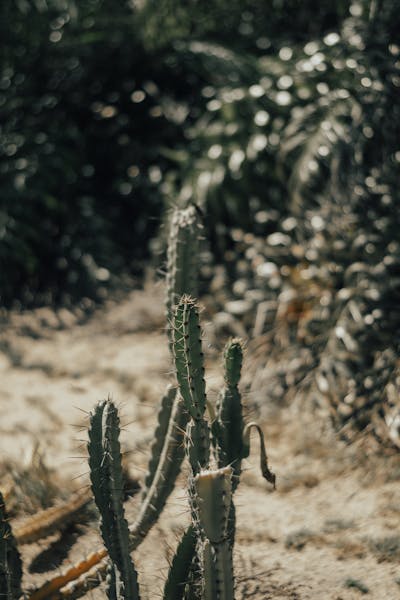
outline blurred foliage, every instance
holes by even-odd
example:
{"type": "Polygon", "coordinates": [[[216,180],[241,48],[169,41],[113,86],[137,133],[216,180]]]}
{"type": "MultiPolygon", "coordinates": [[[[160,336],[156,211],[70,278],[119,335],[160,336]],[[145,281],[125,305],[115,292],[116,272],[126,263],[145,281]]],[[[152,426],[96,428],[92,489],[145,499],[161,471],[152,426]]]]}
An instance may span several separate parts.
{"type": "MultiPolygon", "coordinates": [[[[361,0],[352,2],[344,19],[334,18],[335,27],[326,29],[326,23],[320,22],[318,35],[304,28],[304,40],[288,28],[283,32],[275,29],[274,13],[266,30],[265,52],[258,51],[243,43],[239,26],[237,40],[228,45],[216,43],[217,32],[210,28],[207,19],[182,32],[201,30],[206,41],[180,41],[173,46],[181,56],[194,53],[208,73],[201,90],[205,105],[199,116],[185,127],[185,143],[173,149],[177,167],[168,171],[163,189],[173,202],[195,200],[208,214],[213,249],[219,259],[224,260],[235,289],[253,294],[258,277],[239,280],[248,262],[255,271],[270,256],[265,268],[281,275],[264,297],[278,302],[277,328],[269,331],[269,359],[276,354],[277,370],[266,368],[267,377],[283,375],[282,357],[289,352],[317,398],[327,400],[336,422],[373,430],[382,439],[388,438],[400,447],[400,373],[398,363],[400,343],[400,198],[398,179],[400,156],[400,106],[398,102],[400,83],[400,13],[394,0],[361,0]],[[305,335],[296,317],[288,327],[288,335],[283,335],[279,319],[292,302],[302,304],[304,294],[310,306],[305,335]],[[235,252],[237,227],[258,234],[254,248],[248,247],[244,260],[235,252]],[[276,245],[283,247],[278,259],[276,245]]],[[[302,13],[299,9],[292,27],[302,22],[302,13]]],[[[224,23],[225,6],[222,1],[219,23],[224,23]]],[[[179,25],[181,17],[179,10],[173,14],[179,25]]],[[[154,39],[167,40],[165,31],[154,39]]],[[[268,382],[259,389],[272,389],[268,382]]]]}
{"type": "Polygon", "coordinates": [[[349,6],[349,0],[326,0],[322,3],[317,0],[268,0],[263,2],[259,0],[190,0],[183,2],[176,0],[136,0],[135,4],[139,9],[138,19],[146,46],[151,48],[163,46],[190,39],[199,39],[217,42],[226,46],[255,53],[263,53],[285,41],[294,43],[320,36],[327,30],[336,29],[347,14],[349,6]]]}
{"type": "MultiPolygon", "coordinates": [[[[343,230],[350,236],[357,226],[354,218],[371,221],[388,218],[397,189],[375,198],[379,185],[393,185],[397,166],[398,112],[394,98],[398,89],[398,47],[395,39],[398,16],[394,1],[325,2],[290,0],[217,0],[213,1],[139,0],[112,2],[108,0],[3,0],[0,10],[0,32],[3,46],[0,81],[0,161],[1,187],[0,222],[1,298],[3,303],[18,297],[27,302],[76,298],[94,293],[121,272],[136,272],[159,221],[164,200],[184,203],[191,198],[208,210],[211,242],[218,258],[223,258],[232,225],[253,228],[257,212],[268,206],[268,220],[256,224],[261,233],[273,231],[288,214],[308,215],[295,233],[302,244],[322,234],[313,230],[311,211],[321,211],[333,227],[323,233],[332,249],[344,207],[352,207],[343,230]]],[[[395,218],[387,225],[396,229],[395,218]]]]}
{"type": "Polygon", "coordinates": [[[167,161],[159,155],[159,145],[173,146],[182,135],[178,125],[186,113],[180,104],[180,97],[191,98],[191,88],[175,62],[144,51],[134,27],[132,10],[126,2],[54,0],[5,0],[0,7],[0,34],[3,46],[0,67],[0,162],[1,184],[0,222],[1,300],[3,304],[21,297],[25,303],[75,298],[94,294],[116,274],[124,270],[136,273],[140,259],[147,255],[148,239],[156,230],[162,205],[159,189],[161,170],[167,161]]]}

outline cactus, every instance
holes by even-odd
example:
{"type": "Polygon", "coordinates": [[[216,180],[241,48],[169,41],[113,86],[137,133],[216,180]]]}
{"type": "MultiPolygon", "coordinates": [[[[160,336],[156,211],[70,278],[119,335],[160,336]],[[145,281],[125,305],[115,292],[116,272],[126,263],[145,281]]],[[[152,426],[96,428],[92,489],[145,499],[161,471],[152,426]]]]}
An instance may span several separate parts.
{"type": "Polygon", "coordinates": [[[173,405],[170,419],[162,450],[160,454],[160,459],[155,472],[152,483],[143,501],[138,515],[135,521],[130,527],[131,549],[135,549],[145,537],[152,526],[158,518],[168,498],[174,487],[176,479],[180,471],[181,464],[184,457],[183,434],[188,418],[183,402],[179,395],[176,395],[173,405]]]}
{"type": "Polygon", "coordinates": [[[224,387],[220,394],[218,399],[216,420],[212,424],[214,446],[216,447],[218,466],[222,467],[232,465],[234,476],[232,482],[233,492],[237,488],[241,471],[241,460],[243,456],[243,435],[244,425],[241,396],[238,388],[243,360],[243,342],[236,337],[227,343],[224,350],[224,387]]]}
{"type": "Polygon", "coordinates": [[[193,420],[197,420],[203,418],[206,405],[206,399],[204,375],[203,356],[201,347],[199,317],[197,304],[194,299],[185,294],[181,299],[176,309],[174,321],[174,353],[176,373],[180,391],[188,411],[193,420]]]}
{"type": "MultiPolygon", "coordinates": [[[[138,547],[158,518],[174,486],[184,455],[183,434],[188,418],[182,399],[177,395],[173,403],[171,414],[160,457],[152,482],[141,504],[138,515],[133,524],[129,525],[129,551],[132,551],[138,547]]],[[[62,600],[72,600],[79,597],[98,586],[107,573],[107,552],[103,549],[99,549],[52,579],[43,584],[30,594],[30,600],[62,600]]],[[[97,449],[101,451],[99,444],[97,449]]]]}
{"type": "MultiPolygon", "coordinates": [[[[275,477],[269,470],[262,431],[255,423],[244,424],[239,388],[243,353],[242,343],[237,338],[229,342],[224,351],[224,388],[220,395],[216,411],[207,400],[198,306],[188,293],[195,293],[197,281],[197,260],[200,226],[199,216],[194,206],[175,210],[172,217],[169,243],[166,306],[169,344],[174,360],[179,392],[170,386],[162,399],[140,506],[136,519],[129,527],[125,520],[122,501],[122,477],[120,461],[119,422],[116,406],[109,400],[101,402],[92,412],[88,449],[93,494],[101,516],[100,527],[106,549],[102,547],[29,594],[29,600],[75,600],[94,588],[102,581],[106,581],[108,598],[114,600],[139,598],[137,577],[130,555],[140,544],[160,515],[173,488],[186,452],[191,469],[188,484],[192,523],[185,532],[174,556],[164,590],[164,600],[228,600],[234,600],[234,585],[232,559],[235,525],[235,513],[232,495],[238,484],[241,471],[241,461],[250,453],[250,432],[255,426],[261,437],[261,465],[263,475],[274,485],[275,477]],[[211,417],[212,447],[210,440],[210,426],[205,417],[206,406],[211,417]],[[210,470],[210,464],[217,465],[218,469],[210,470]]],[[[35,524],[18,531],[21,540],[33,540],[72,517],[79,509],[79,501],[86,501],[85,497],[43,513],[35,524]]],[[[15,595],[6,600],[18,600],[15,595]]]]}
{"type": "MultiPolygon", "coordinates": [[[[191,589],[188,597],[196,597],[196,588],[199,584],[198,563],[203,576],[202,587],[202,599],[233,598],[232,553],[235,529],[235,508],[231,497],[239,482],[242,459],[250,454],[250,430],[255,426],[262,437],[260,428],[254,422],[246,426],[243,419],[241,398],[238,385],[240,379],[243,356],[243,345],[239,339],[231,340],[224,349],[224,373],[225,387],[221,394],[212,428],[215,459],[220,471],[208,471],[210,460],[210,434],[208,424],[203,415],[208,404],[206,395],[198,309],[196,302],[190,296],[184,295],[176,308],[173,329],[173,347],[177,380],[182,398],[191,417],[186,429],[185,447],[191,468],[188,485],[189,499],[193,523],[197,531],[196,557],[194,548],[191,568],[189,574],[191,589]],[[211,515],[215,514],[221,529],[211,533],[210,527],[219,527],[211,515]],[[213,506],[213,502],[220,505],[213,506]]],[[[264,440],[261,436],[261,459],[262,474],[275,486],[275,477],[269,470],[264,440]]],[[[214,412],[211,406],[210,415],[214,412]]]]}
{"type": "Polygon", "coordinates": [[[172,343],[171,328],[175,308],[183,294],[190,294],[197,298],[198,284],[198,257],[200,234],[202,227],[199,213],[194,205],[190,205],[183,209],[176,207],[173,211],[170,222],[167,256],[166,295],[166,313],[170,343],[172,343]]]}
{"type": "Polygon", "coordinates": [[[101,534],[109,555],[112,565],[108,567],[107,580],[107,595],[110,600],[140,600],[136,571],[130,557],[129,532],[127,522],[124,517],[123,500],[123,484],[119,435],[119,421],[118,412],[114,404],[111,400],[100,402],[91,414],[88,447],[90,472],[93,495],[101,516],[100,523],[101,534]]]}
{"type": "Polygon", "coordinates": [[[17,548],[17,544],[8,520],[4,502],[2,494],[0,492],[0,596],[6,600],[18,600],[22,594],[21,586],[22,572],[22,562],[17,548]]]}

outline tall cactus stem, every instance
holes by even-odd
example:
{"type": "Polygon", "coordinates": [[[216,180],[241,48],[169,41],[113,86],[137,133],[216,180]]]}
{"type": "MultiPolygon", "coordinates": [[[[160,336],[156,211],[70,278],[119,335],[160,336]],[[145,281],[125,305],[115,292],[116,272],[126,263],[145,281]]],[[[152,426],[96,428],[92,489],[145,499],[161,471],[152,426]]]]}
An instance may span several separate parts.
{"type": "Polygon", "coordinates": [[[111,561],[113,569],[108,578],[108,600],[140,600],[137,576],[130,554],[128,525],[124,515],[123,502],[123,481],[119,435],[120,431],[118,412],[112,400],[106,400],[97,405],[91,415],[88,449],[89,453],[89,461],[93,494],[101,516],[100,523],[101,533],[111,561]]]}
{"type": "Polygon", "coordinates": [[[183,294],[190,294],[197,298],[198,292],[198,258],[200,234],[202,227],[200,214],[192,204],[183,209],[176,207],[173,211],[170,222],[167,256],[166,297],[166,312],[169,342],[172,351],[172,336],[171,326],[176,306],[183,294]]]}
{"type": "Polygon", "coordinates": [[[189,296],[185,295],[181,299],[176,309],[173,328],[173,344],[176,373],[180,391],[190,416],[195,420],[203,418],[204,413],[206,406],[206,398],[204,374],[204,359],[201,344],[198,308],[194,299],[189,296]]]}
{"type": "Polygon", "coordinates": [[[234,584],[232,558],[232,550],[228,534],[228,522],[232,498],[232,467],[226,467],[221,469],[210,471],[203,471],[194,478],[194,486],[197,499],[199,524],[203,533],[204,541],[201,545],[201,554],[203,573],[203,600],[234,600],[234,584]]]}
{"type": "Polygon", "coordinates": [[[162,450],[160,454],[160,459],[151,485],[141,505],[139,513],[135,521],[130,527],[131,550],[135,549],[142,541],[161,513],[170,494],[174,488],[176,479],[180,471],[181,466],[185,453],[183,438],[184,433],[188,420],[188,415],[183,402],[178,393],[175,398],[167,431],[162,450]]]}

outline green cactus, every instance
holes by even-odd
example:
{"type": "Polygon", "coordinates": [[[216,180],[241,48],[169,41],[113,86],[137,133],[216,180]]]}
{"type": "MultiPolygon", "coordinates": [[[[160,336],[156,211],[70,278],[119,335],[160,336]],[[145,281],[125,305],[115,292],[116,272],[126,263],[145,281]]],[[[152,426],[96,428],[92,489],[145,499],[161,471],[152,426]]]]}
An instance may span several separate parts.
{"type": "Polygon", "coordinates": [[[198,307],[194,299],[187,295],[183,295],[176,309],[173,328],[173,345],[176,373],[180,391],[190,416],[195,420],[202,419],[206,406],[206,396],[204,374],[204,360],[201,345],[198,307]]]}
{"type": "Polygon", "coordinates": [[[200,577],[198,552],[196,551],[201,535],[197,525],[197,498],[194,485],[194,476],[203,469],[207,469],[210,461],[210,432],[208,424],[204,417],[207,402],[204,375],[204,359],[202,351],[198,308],[195,300],[188,295],[184,295],[176,308],[173,326],[173,349],[175,361],[176,374],[181,395],[191,419],[186,427],[185,444],[186,453],[191,469],[188,484],[189,503],[191,508],[192,520],[197,530],[198,538],[196,546],[192,547],[192,558],[188,577],[190,589],[184,598],[195,598],[197,589],[201,582],[200,577]]]}
{"type": "MultiPolygon", "coordinates": [[[[251,422],[247,427],[243,421],[241,395],[238,388],[243,358],[243,343],[238,339],[233,339],[226,345],[224,353],[224,374],[225,386],[220,396],[215,417],[212,424],[212,431],[215,459],[220,469],[217,475],[198,479],[199,475],[210,467],[210,429],[204,417],[206,405],[213,418],[215,413],[207,400],[205,387],[203,357],[197,304],[190,296],[184,295],[176,308],[173,326],[173,347],[176,372],[180,393],[191,417],[186,429],[185,447],[191,468],[188,485],[189,499],[193,523],[197,533],[197,544],[189,573],[190,589],[185,598],[199,598],[198,589],[202,589],[202,599],[233,598],[232,552],[235,532],[235,508],[231,497],[239,482],[242,459],[249,455],[250,429],[256,425],[251,422]],[[213,509],[221,529],[218,533],[211,534],[210,528],[219,526],[212,521],[213,509]],[[210,508],[220,495],[219,507],[210,508]],[[199,563],[203,577],[202,583],[199,579],[199,563]],[[207,490],[211,489],[210,496],[203,497],[207,490]],[[206,518],[212,518],[209,525],[206,518]],[[208,507],[205,513],[204,506],[208,507]]],[[[263,437],[261,443],[261,456],[262,474],[275,485],[275,476],[269,471],[263,437]]]]}
{"type": "MultiPolygon", "coordinates": [[[[219,396],[216,416],[212,424],[212,438],[219,468],[230,465],[233,469],[232,490],[234,493],[239,483],[242,467],[242,459],[247,458],[250,452],[250,434],[251,428],[256,427],[260,435],[261,444],[260,453],[260,462],[262,475],[275,487],[275,475],[269,470],[264,440],[261,429],[254,422],[246,426],[244,421],[241,396],[238,386],[240,379],[243,357],[243,342],[236,337],[227,343],[224,350],[224,387],[219,396]]],[[[233,548],[236,526],[236,513],[233,501],[231,503],[228,524],[228,537],[233,548]]]]}
{"type": "Polygon", "coordinates": [[[17,544],[14,538],[11,527],[9,523],[2,494],[0,493],[0,595],[3,600],[18,600],[22,594],[21,586],[22,572],[22,562],[17,548],[17,544]]]}
{"type": "Polygon", "coordinates": [[[243,416],[241,395],[238,388],[243,360],[243,342],[236,337],[227,343],[224,350],[224,387],[220,394],[218,399],[216,420],[212,423],[213,441],[216,448],[218,465],[220,468],[231,464],[234,474],[232,485],[234,492],[238,484],[241,471],[241,461],[243,457],[243,432],[245,426],[243,416]]]}
{"type": "Polygon", "coordinates": [[[183,440],[183,435],[188,419],[188,415],[183,402],[179,395],[176,395],[173,405],[170,419],[159,461],[150,487],[141,505],[138,516],[135,521],[130,527],[131,551],[139,545],[158,518],[162,511],[168,498],[174,487],[176,479],[180,471],[181,465],[185,454],[183,440]]]}
{"type": "MultiPolygon", "coordinates": [[[[250,431],[257,424],[244,425],[240,393],[238,389],[243,355],[242,343],[236,339],[229,341],[224,353],[224,372],[225,386],[218,403],[216,413],[207,399],[198,309],[196,301],[185,293],[177,303],[181,293],[195,290],[197,279],[196,262],[200,228],[199,216],[193,205],[185,209],[176,209],[172,218],[169,249],[166,306],[170,348],[173,354],[179,391],[169,387],[162,399],[139,511],[135,521],[128,527],[124,517],[122,501],[122,476],[120,470],[119,422],[116,408],[111,401],[101,402],[92,413],[88,448],[93,493],[101,515],[101,532],[112,563],[107,559],[105,550],[99,550],[32,593],[31,600],[45,600],[51,597],[67,600],[78,598],[95,587],[105,578],[109,600],[134,599],[139,597],[137,578],[130,555],[140,544],[160,515],[173,488],[186,452],[191,468],[188,484],[192,521],[178,546],[165,587],[165,600],[175,599],[196,600],[233,599],[232,553],[235,527],[235,510],[231,495],[238,485],[242,460],[250,453],[250,431]],[[210,448],[210,427],[204,415],[207,405],[212,421],[213,455],[210,448]],[[209,472],[210,461],[221,469],[209,472]],[[212,514],[218,515],[216,521],[207,521],[212,514]]],[[[274,484],[274,475],[269,471],[263,438],[261,438],[261,462],[263,475],[274,484]]]]}
{"type": "Polygon", "coordinates": [[[99,403],[91,414],[88,446],[91,481],[95,501],[100,513],[100,527],[103,540],[108,552],[112,565],[108,570],[107,585],[107,595],[110,600],[140,600],[136,571],[130,556],[128,524],[124,517],[123,500],[123,483],[119,437],[119,419],[117,409],[111,399],[99,403]]]}
{"type": "Polygon", "coordinates": [[[234,583],[232,557],[232,547],[229,540],[228,531],[228,523],[232,498],[232,467],[226,467],[218,470],[202,471],[195,477],[194,483],[197,500],[199,525],[202,532],[204,540],[200,545],[203,576],[202,595],[202,600],[234,600],[234,583]]]}

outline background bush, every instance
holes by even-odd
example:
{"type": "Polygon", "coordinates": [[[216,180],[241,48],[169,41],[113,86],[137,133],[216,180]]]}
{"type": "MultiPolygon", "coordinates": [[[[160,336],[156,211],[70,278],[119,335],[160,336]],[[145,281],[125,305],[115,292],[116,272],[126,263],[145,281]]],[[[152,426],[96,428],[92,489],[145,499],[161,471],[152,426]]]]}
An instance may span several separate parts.
{"type": "Polygon", "coordinates": [[[324,233],[327,249],[340,228],[342,201],[351,208],[344,232],[363,227],[377,237],[392,239],[398,225],[398,213],[393,217],[398,159],[399,108],[395,100],[398,89],[398,48],[395,37],[399,18],[394,1],[324,2],[298,0],[186,2],[170,0],[129,2],[53,0],[5,0],[1,7],[1,35],[3,47],[0,86],[0,117],[2,125],[0,144],[1,199],[0,214],[1,302],[9,303],[18,298],[30,303],[88,296],[122,273],[137,273],[148,250],[148,241],[157,229],[164,202],[186,202],[191,199],[206,207],[210,224],[210,235],[217,258],[222,258],[233,224],[267,233],[276,229],[287,214],[306,215],[295,232],[300,243],[309,243],[316,233],[310,225],[311,212],[322,212],[330,227],[324,233]],[[269,212],[260,227],[253,217],[262,208],[269,212]],[[382,185],[391,188],[382,194],[382,185]]]}

